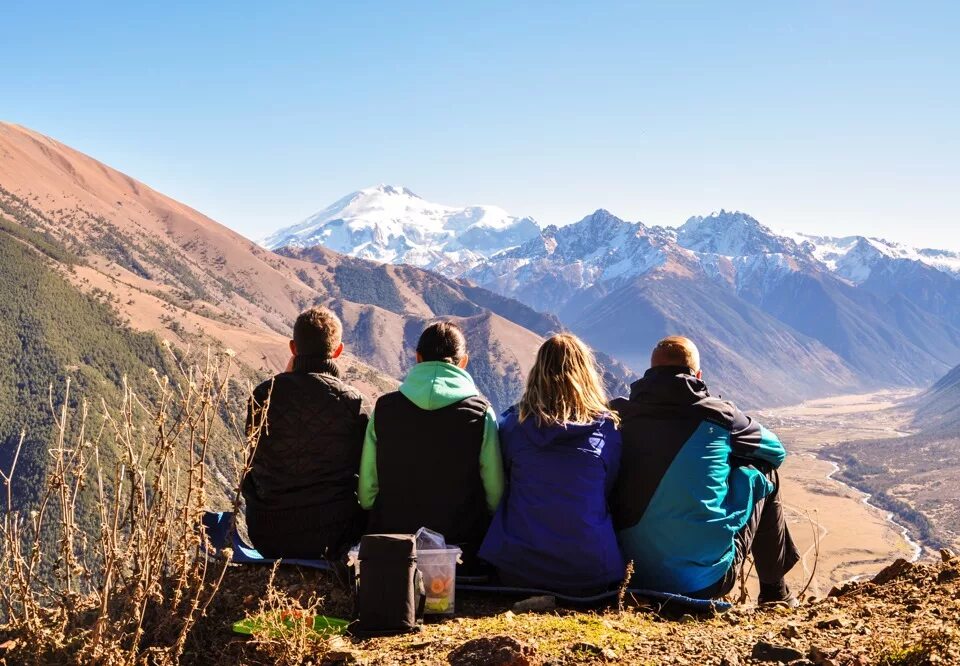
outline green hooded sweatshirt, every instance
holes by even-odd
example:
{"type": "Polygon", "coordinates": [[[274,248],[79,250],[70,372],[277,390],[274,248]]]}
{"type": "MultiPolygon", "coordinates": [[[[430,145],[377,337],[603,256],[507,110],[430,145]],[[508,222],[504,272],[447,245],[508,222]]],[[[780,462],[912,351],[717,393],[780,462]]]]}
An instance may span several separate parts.
{"type": "MultiPolygon", "coordinates": [[[[432,361],[415,364],[398,390],[408,399],[421,409],[430,411],[437,410],[479,394],[471,375],[457,366],[443,361],[432,361]]],[[[499,442],[496,416],[492,408],[487,408],[483,439],[479,460],[480,475],[485,492],[487,506],[491,513],[496,510],[504,490],[504,474],[499,442]]],[[[368,510],[373,507],[379,488],[377,465],[377,440],[374,411],[368,422],[360,464],[358,494],[360,505],[368,510]]]]}

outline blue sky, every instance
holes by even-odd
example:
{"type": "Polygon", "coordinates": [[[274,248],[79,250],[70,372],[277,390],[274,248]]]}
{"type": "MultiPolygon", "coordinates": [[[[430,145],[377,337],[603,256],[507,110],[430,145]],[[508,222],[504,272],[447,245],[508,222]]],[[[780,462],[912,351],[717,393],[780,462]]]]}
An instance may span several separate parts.
{"type": "Polygon", "coordinates": [[[343,2],[66,3],[4,0],[0,21],[0,119],[24,124],[82,150],[252,237],[298,221],[350,191],[380,182],[406,185],[429,200],[452,204],[491,203],[548,223],[567,223],[602,206],[627,219],[670,225],[719,208],[745,210],[773,227],[821,233],[865,233],[918,244],[960,249],[960,43],[955,33],[960,17],[956,3],[818,2],[791,3],[691,2],[609,3],[537,2],[343,2]]]}

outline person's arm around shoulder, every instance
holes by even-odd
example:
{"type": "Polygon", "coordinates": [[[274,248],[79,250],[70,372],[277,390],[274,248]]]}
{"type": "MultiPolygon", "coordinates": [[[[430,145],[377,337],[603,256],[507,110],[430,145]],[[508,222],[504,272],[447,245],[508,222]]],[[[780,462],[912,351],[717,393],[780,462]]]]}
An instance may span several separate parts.
{"type": "Polygon", "coordinates": [[[758,422],[745,414],[735,407],[731,433],[732,456],[752,462],[761,462],[774,469],[779,468],[787,455],[784,446],[776,435],[758,422]]]}
{"type": "Polygon", "coordinates": [[[359,469],[358,498],[360,506],[366,510],[372,509],[378,493],[379,485],[377,467],[377,439],[375,427],[375,413],[371,411],[366,427],[359,469]]]}
{"type": "Polygon", "coordinates": [[[480,474],[485,493],[487,506],[491,513],[495,512],[502,498],[505,487],[502,454],[500,444],[497,419],[496,415],[492,407],[488,406],[485,415],[483,438],[480,452],[479,463],[480,474]]]}

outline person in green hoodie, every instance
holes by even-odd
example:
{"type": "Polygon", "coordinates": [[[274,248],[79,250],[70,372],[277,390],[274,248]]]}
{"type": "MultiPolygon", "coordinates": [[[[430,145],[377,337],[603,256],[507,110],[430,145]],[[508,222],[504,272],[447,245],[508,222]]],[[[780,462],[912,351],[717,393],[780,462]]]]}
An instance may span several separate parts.
{"type": "Polygon", "coordinates": [[[448,544],[462,548],[468,570],[504,491],[504,475],[495,413],[489,403],[481,397],[470,374],[465,369],[469,360],[464,335],[456,324],[444,321],[432,324],[422,332],[416,350],[416,362],[397,392],[380,396],[368,423],[360,464],[358,496],[361,507],[370,511],[368,533],[414,533],[422,526],[443,534],[448,544]]]}

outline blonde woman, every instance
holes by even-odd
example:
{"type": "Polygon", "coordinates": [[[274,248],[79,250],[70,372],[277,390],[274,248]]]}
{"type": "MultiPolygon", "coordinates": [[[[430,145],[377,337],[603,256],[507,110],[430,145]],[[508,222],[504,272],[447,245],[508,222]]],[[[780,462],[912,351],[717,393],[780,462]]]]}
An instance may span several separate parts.
{"type": "Polygon", "coordinates": [[[498,425],[508,487],[478,555],[496,567],[503,583],[571,593],[591,593],[614,585],[623,579],[625,566],[619,550],[607,500],[617,475],[622,448],[617,416],[610,411],[592,351],[576,336],[561,333],[545,341],[539,350],[520,403],[503,414],[498,425]]]}

